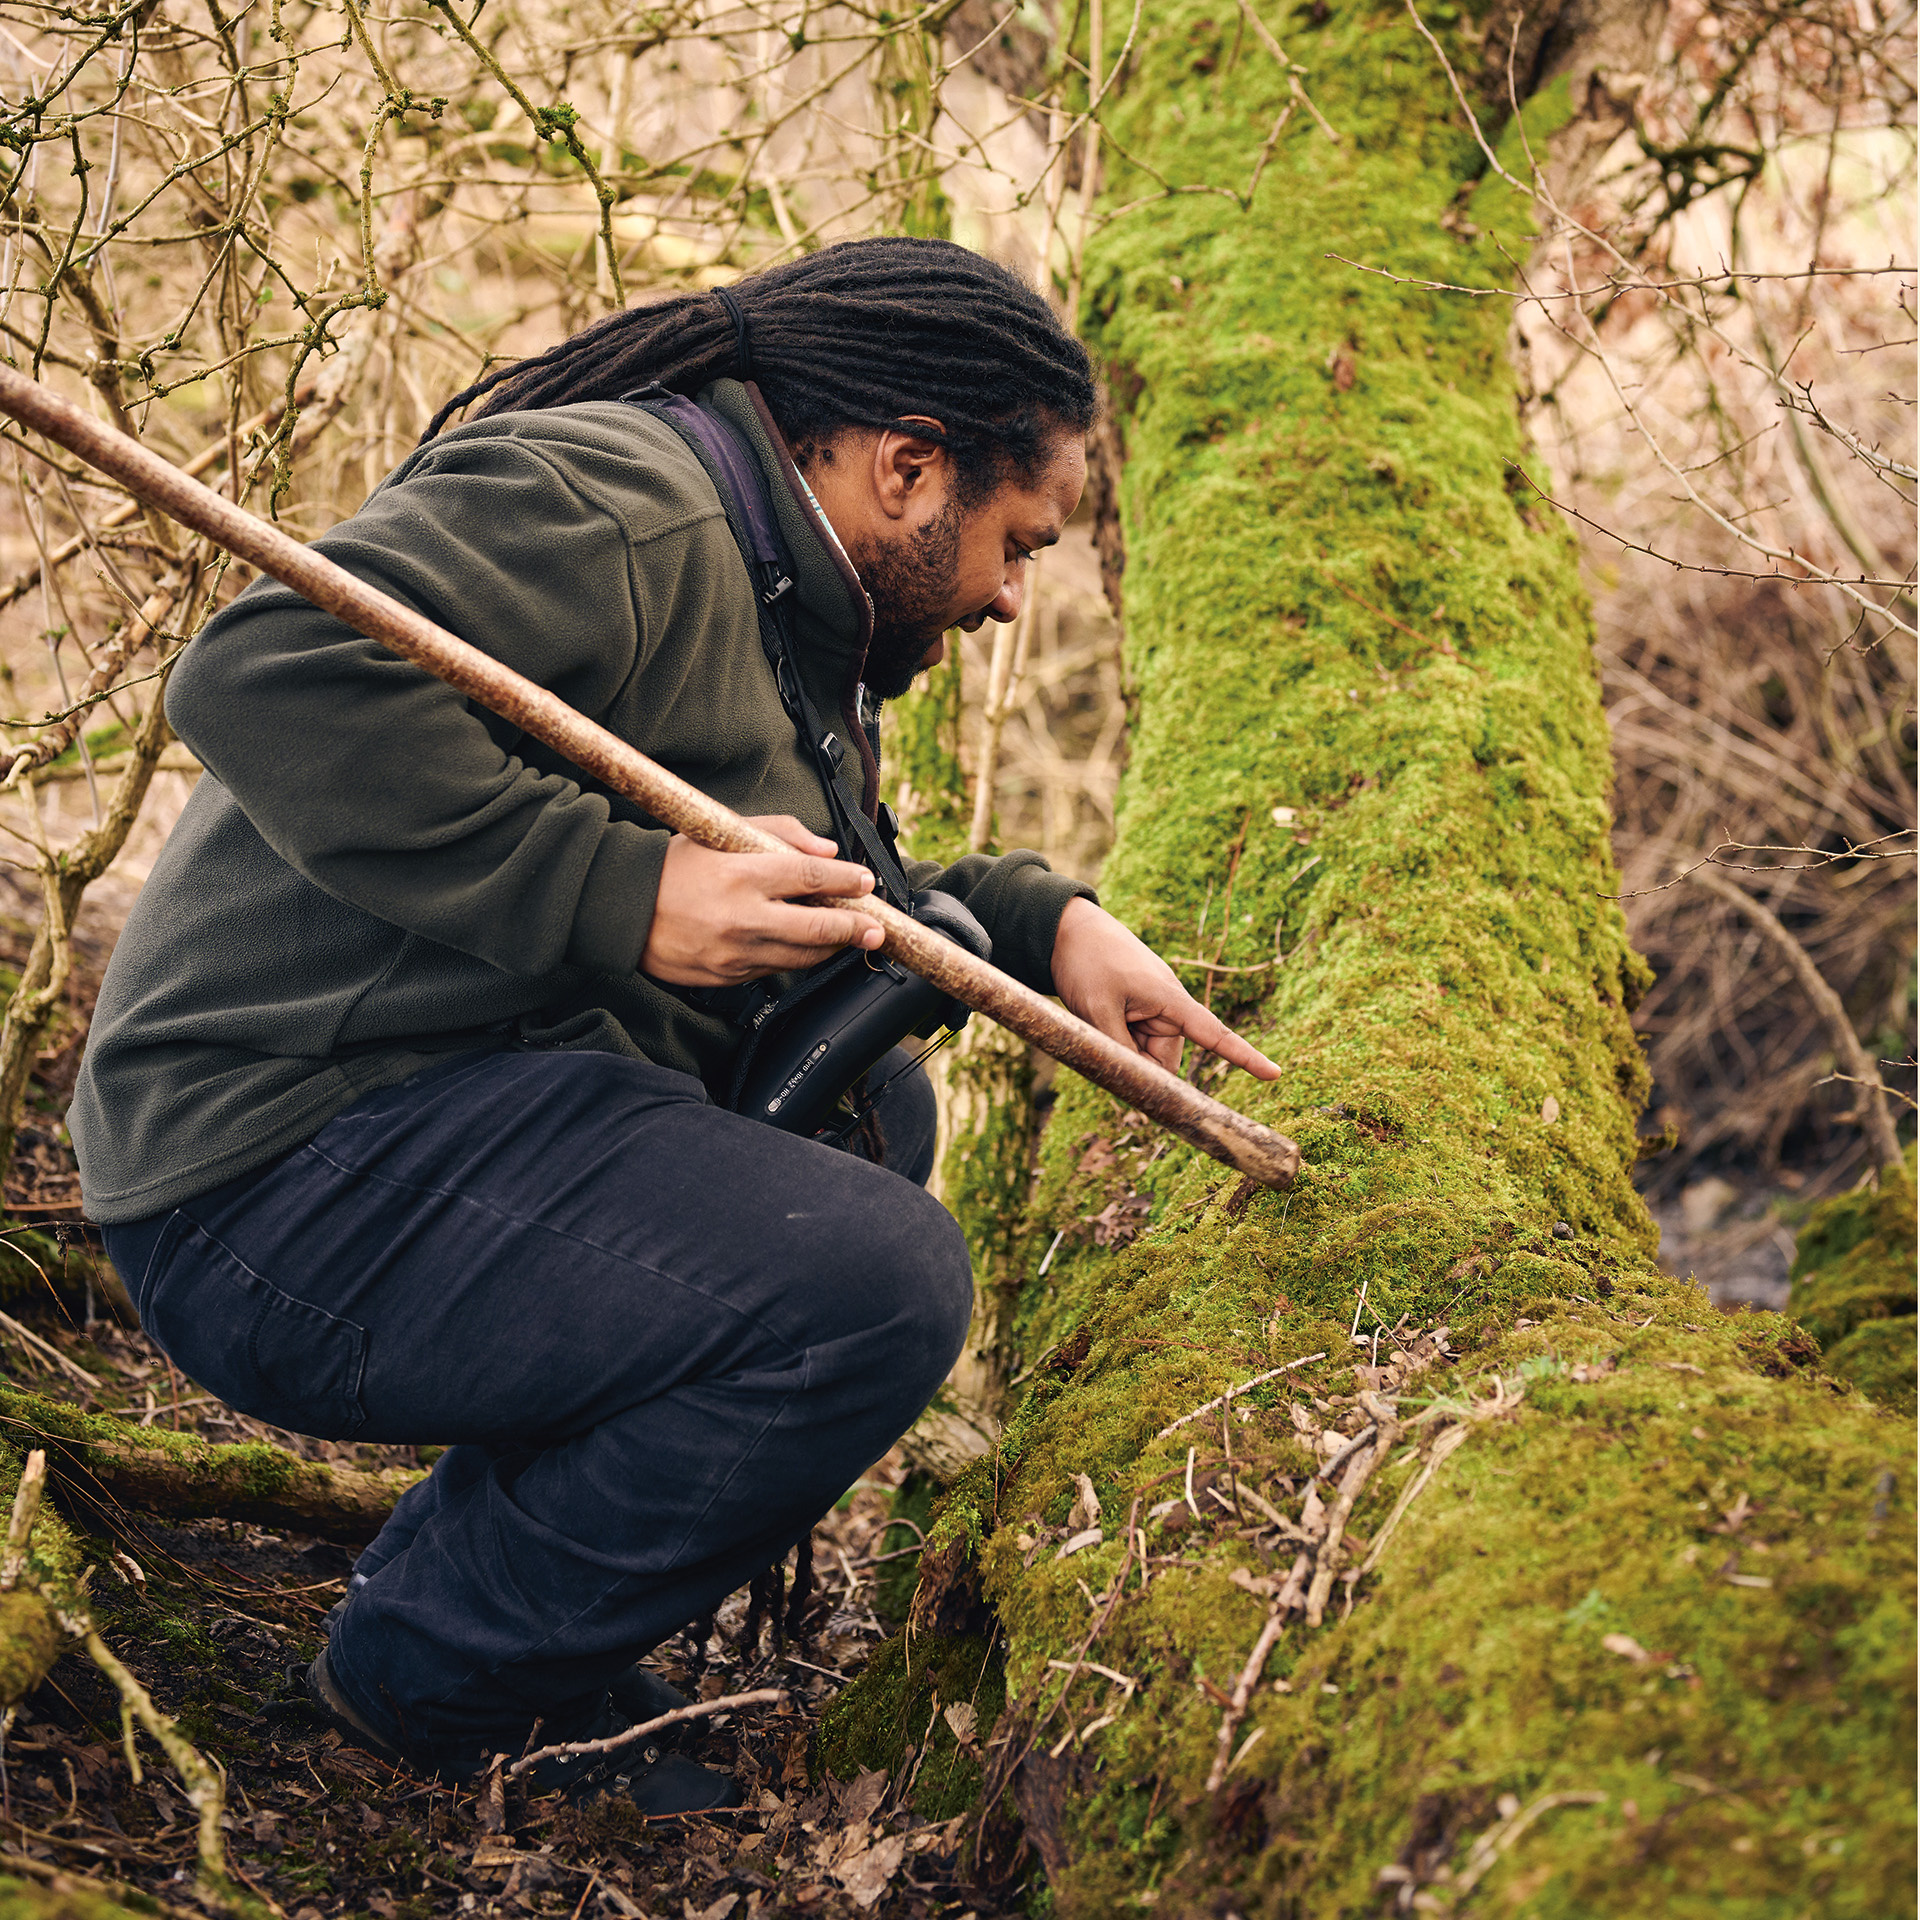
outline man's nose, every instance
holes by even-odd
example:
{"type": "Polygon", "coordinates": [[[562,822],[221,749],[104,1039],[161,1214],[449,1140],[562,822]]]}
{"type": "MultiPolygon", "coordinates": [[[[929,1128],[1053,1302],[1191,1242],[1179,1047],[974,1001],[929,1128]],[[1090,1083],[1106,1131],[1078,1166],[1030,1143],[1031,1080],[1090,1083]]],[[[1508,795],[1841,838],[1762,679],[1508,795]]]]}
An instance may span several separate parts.
{"type": "Polygon", "coordinates": [[[999,622],[1009,622],[1017,618],[1025,595],[1026,586],[1024,561],[1016,561],[1009,564],[1004,574],[999,590],[986,609],[988,616],[999,622]]]}

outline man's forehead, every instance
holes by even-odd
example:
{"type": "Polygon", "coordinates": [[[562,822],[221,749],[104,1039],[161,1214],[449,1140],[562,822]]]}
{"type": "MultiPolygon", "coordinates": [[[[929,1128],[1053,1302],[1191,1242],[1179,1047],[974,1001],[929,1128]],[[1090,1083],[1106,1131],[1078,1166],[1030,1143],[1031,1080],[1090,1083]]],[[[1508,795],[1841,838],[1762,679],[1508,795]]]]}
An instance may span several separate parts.
{"type": "Polygon", "coordinates": [[[1015,490],[1015,501],[1009,501],[1033,519],[1039,544],[1054,544],[1079,501],[1085,483],[1087,467],[1084,445],[1077,436],[1062,436],[1046,466],[1015,490]]]}

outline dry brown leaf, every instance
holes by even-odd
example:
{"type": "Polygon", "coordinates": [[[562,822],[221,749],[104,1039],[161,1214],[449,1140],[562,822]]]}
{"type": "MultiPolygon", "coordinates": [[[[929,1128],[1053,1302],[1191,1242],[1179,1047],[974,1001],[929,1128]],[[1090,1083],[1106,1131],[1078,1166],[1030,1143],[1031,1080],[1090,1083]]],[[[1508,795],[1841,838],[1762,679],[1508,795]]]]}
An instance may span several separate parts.
{"type": "MultiPolygon", "coordinates": [[[[484,1834],[495,1835],[502,1833],[505,1825],[505,1808],[504,1785],[500,1762],[497,1758],[475,1800],[475,1821],[484,1834]]],[[[511,1849],[511,1840],[505,1842],[511,1849]]]]}
{"type": "Polygon", "coordinates": [[[1326,1528],[1326,1509],[1317,1485],[1310,1485],[1304,1501],[1300,1518],[1300,1528],[1310,1536],[1316,1536],[1326,1528]]]}
{"type": "Polygon", "coordinates": [[[931,1851],[951,1851],[957,1846],[963,1829],[967,1822],[967,1815],[958,1815],[942,1823],[918,1829],[907,1837],[907,1850],[912,1853],[931,1851]]]}
{"type": "Polygon", "coordinates": [[[841,1799],[841,1816],[851,1826],[864,1822],[872,1817],[885,1795],[889,1781],[888,1773],[881,1768],[862,1771],[847,1787],[841,1799]]]}
{"type": "Polygon", "coordinates": [[[1133,1193],[1109,1203],[1091,1222],[1093,1243],[1101,1247],[1122,1247],[1134,1240],[1148,1226],[1154,1200],[1150,1194],[1133,1193]]]}
{"type": "Polygon", "coordinates": [[[877,1904],[902,1864],[907,1844],[905,1835],[894,1835],[880,1840],[870,1847],[835,1866],[832,1872],[858,1907],[866,1910],[877,1904]]]}
{"type": "Polygon", "coordinates": [[[1101,1504],[1090,1478],[1085,1473],[1076,1473],[1073,1478],[1077,1496],[1069,1512],[1067,1523],[1070,1530],[1077,1531],[1097,1525],[1101,1517],[1101,1504]]]}
{"type": "Polygon", "coordinates": [[[943,1716],[957,1743],[963,1747],[971,1746],[975,1741],[977,1726],[977,1709],[970,1703],[961,1702],[948,1705],[943,1711],[943,1716]]]}

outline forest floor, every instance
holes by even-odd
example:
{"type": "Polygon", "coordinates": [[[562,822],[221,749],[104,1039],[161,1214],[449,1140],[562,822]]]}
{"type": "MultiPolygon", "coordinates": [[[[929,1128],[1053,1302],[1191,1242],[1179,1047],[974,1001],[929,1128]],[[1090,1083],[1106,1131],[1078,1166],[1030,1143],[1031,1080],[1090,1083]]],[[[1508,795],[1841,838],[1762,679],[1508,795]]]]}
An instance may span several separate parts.
{"type": "MultiPolygon", "coordinates": [[[[724,1606],[703,1649],[681,1634],[648,1662],[690,1697],[710,1699],[771,1685],[788,1689],[787,1703],[697,1721],[683,1751],[739,1780],[747,1804],[727,1815],[646,1821],[624,1798],[578,1806],[509,1789],[497,1810],[472,1791],[417,1780],[342,1742],[308,1710],[298,1681],[322,1643],[324,1611],[343,1595],[353,1553],[329,1541],[224,1521],[171,1524],[103,1502],[83,1512],[69,1495],[62,1510],[90,1546],[94,1615],[109,1644],[189,1737],[228,1769],[228,1857],[239,1876],[288,1920],[370,1914],[381,1920],[636,1920],[756,1920],[757,1915],[804,1914],[811,1920],[997,1920],[1004,1906],[957,1881],[957,1833],[905,1815],[885,1774],[841,1782],[810,1771],[818,1714],[890,1629],[875,1607],[890,1568],[911,1576],[912,1533],[888,1516],[900,1464],[889,1455],[814,1530],[815,1587],[801,1638],[777,1647],[769,1629],[746,1641],[744,1593],[724,1606]]],[[[196,1824],[175,1776],[149,1749],[136,1785],[121,1749],[118,1697],[81,1652],[67,1655],[0,1733],[0,1871],[62,1873],[137,1888],[173,1908],[191,1906],[196,1824]]],[[[142,1335],[104,1318],[82,1328],[63,1314],[49,1289],[43,1311],[13,1301],[38,1334],[98,1381],[92,1388],[9,1343],[6,1357],[22,1387],[214,1440],[270,1437],[305,1454],[366,1466],[413,1465],[413,1449],[332,1446],[262,1428],[186,1384],[142,1335]]]]}

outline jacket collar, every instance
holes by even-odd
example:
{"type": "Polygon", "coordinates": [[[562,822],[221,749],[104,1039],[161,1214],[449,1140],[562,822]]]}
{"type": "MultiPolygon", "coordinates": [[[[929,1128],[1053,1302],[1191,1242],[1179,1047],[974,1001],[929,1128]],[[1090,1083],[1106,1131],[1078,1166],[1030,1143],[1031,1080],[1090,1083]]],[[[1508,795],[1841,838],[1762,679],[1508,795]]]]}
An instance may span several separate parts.
{"type": "Polygon", "coordinates": [[[872,632],[872,606],[843,547],[795,463],[757,391],[731,379],[721,379],[698,395],[700,402],[710,406],[746,441],[766,476],[774,512],[793,561],[808,671],[818,666],[821,683],[832,691],[827,707],[838,710],[844,690],[859,680],[872,632]]]}

